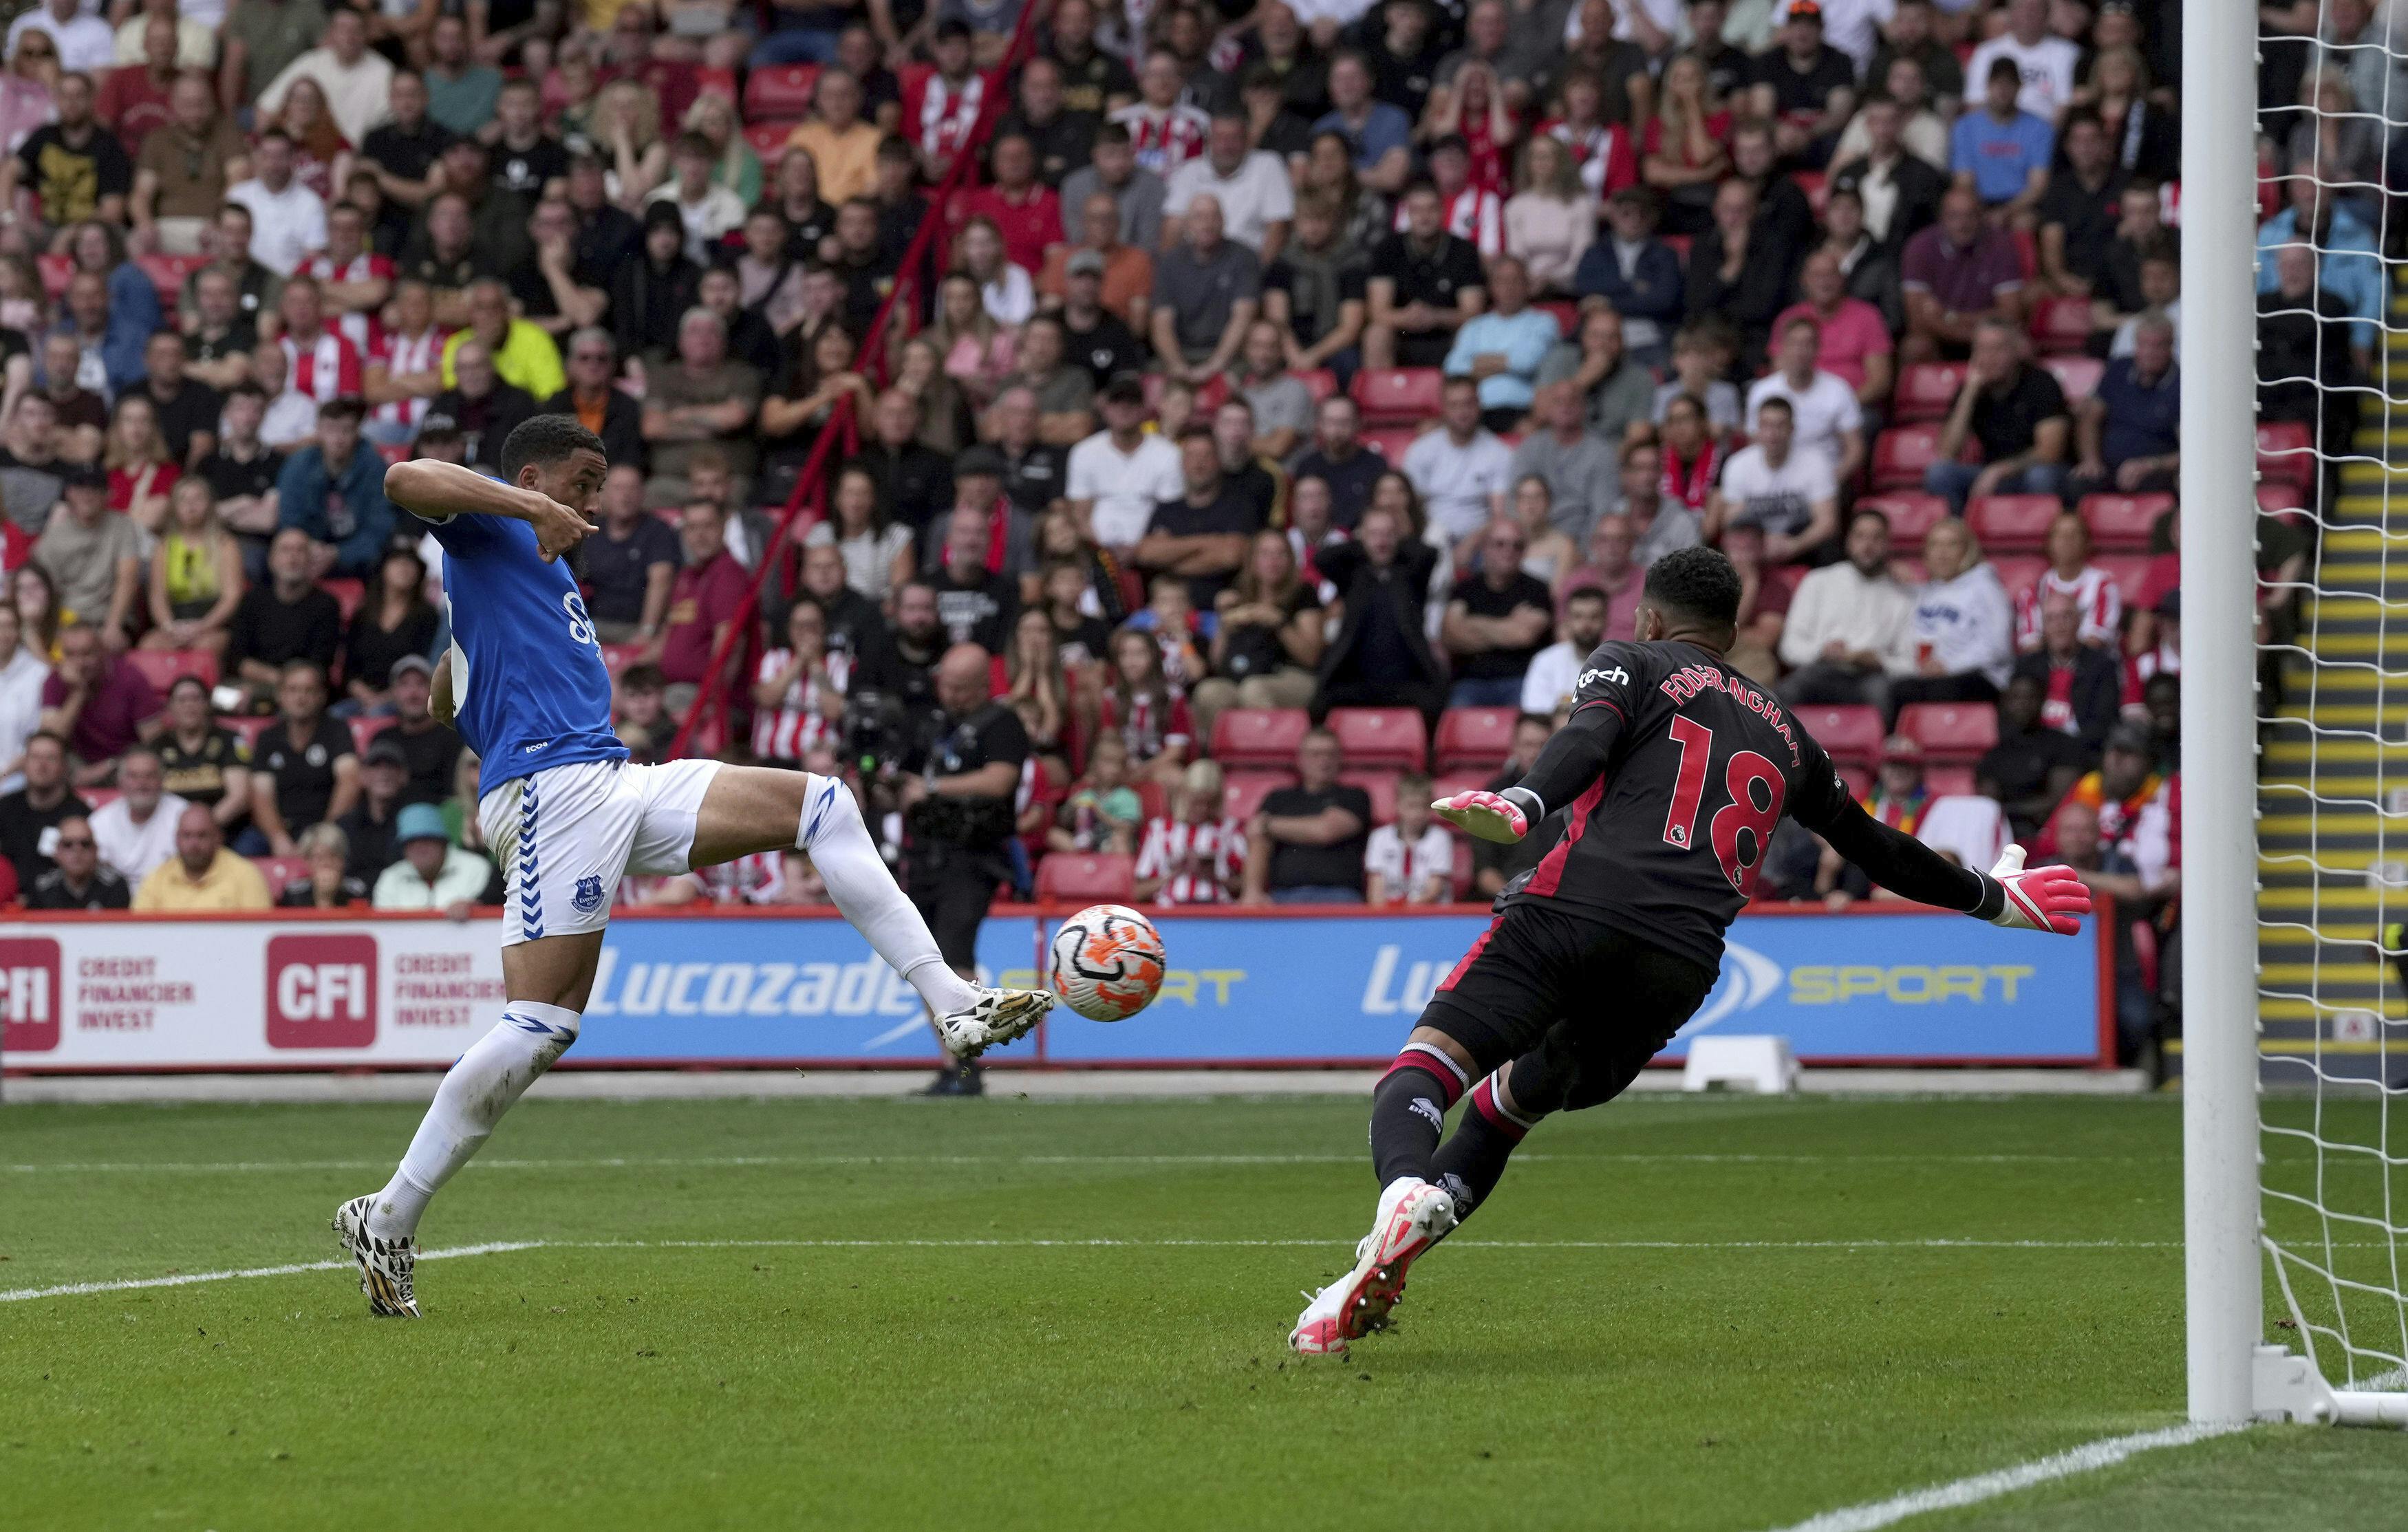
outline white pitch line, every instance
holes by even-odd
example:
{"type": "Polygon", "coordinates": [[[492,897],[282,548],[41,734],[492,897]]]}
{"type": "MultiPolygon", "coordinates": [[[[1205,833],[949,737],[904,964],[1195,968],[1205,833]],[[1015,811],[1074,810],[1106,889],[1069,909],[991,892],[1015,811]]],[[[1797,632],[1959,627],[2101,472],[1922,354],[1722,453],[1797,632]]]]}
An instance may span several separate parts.
{"type": "MultiPolygon", "coordinates": [[[[472,1167],[490,1169],[722,1168],[793,1166],[953,1165],[1108,1166],[1111,1165],[1204,1166],[1356,1164],[1365,1157],[1360,1153],[1286,1153],[935,1155],[908,1154],[519,1158],[478,1159],[472,1167]]],[[[1515,1163],[1802,1165],[1962,1164],[1966,1165],[2129,1163],[2127,1156],[1978,1154],[1942,1155],[1860,1155],[1697,1153],[1517,1153],[1515,1163]]],[[[82,1173],[246,1174],[334,1170],[388,1169],[388,1160],[320,1159],[289,1161],[15,1163],[0,1168],[14,1174],[82,1173]]]]}
{"type": "MultiPolygon", "coordinates": [[[[546,1240],[495,1241],[422,1252],[423,1261],[537,1250],[964,1249],[1233,1249],[1342,1248],[1344,1240],[1332,1238],[960,1238],[546,1240]]],[[[1670,1251],[1701,1252],[1886,1250],[1979,1251],[2162,1251],[2182,1249],[2180,1241],[2086,1240],[1867,1239],[1779,1241],[1571,1240],[1451,1240],[1455,1249],[1523,1251],[1670,1251]]],[[[1,1303],[349,1268],[349,1260],[331,1260],[0,1291],[1,1303]]]]}
{"type": "MultiPolygon", "coordinates": [[[[82,1282],[44,1288],[0,1291],[0,1303],[132,1290],[173,1287],[224,1281],[348,1268],[353,1264],[348,1258],[244,1268],[175,1274],[160,1277],[82,1282]]],[[[423,1252],[420,1260],[456,1258],[538,1248],[543,1241],[497,1241],[423,1252]]]]}
{"type": "Polygon", "coordinates": [[[2191,1444],[2249,1428],[2242,1423],[2193,1424],[2097,1440],[2047,1457],[1873,1502],[1827,1511],[1784,1529],[1780,1532],[1870,1532],[1928,1512],[1971,1505],[2046,1482],[2111,1467],[2144,1452],[2191,1444]]]}

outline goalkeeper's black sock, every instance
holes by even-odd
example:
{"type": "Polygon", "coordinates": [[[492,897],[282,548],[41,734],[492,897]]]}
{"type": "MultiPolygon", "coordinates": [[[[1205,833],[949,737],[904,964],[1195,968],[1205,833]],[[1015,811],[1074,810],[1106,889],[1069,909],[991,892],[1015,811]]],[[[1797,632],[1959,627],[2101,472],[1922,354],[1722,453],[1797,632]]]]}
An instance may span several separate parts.
{"type": "Polygon", "coordinates": [[[1369,1134],[1377,1175],[1383,1188],[1404,1177],[1432,1179],[1431,1162],[1443,1132],[1445,1113],[1461,1095],[1468,1081],[1460,1066],[1440,1052],[1423,1044],[1408,1044],[1375,1087],[1369,1134]]]}
{"type": "Polygon", "coordinates": [[[1509,1111],[1497,1097],[1497,1076],[1492,1073],[1472,1089],[1469,1104],[1454,1132],[1433,1158],[1431,1178],[1454,1198],[1458,1220],[1466,1217],[1489,1196],[1500,1181],[1511,1156],[1538,1119],[1519,1110],[1509,1111]]]}

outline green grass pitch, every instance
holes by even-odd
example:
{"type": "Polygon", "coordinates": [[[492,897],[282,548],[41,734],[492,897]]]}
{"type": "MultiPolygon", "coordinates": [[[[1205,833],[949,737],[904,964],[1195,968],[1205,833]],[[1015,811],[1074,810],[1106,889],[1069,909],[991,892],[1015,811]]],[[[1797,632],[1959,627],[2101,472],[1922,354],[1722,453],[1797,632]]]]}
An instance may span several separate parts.
{"type": "MultiPolygon", "coordinates": [[[[1283,1350],[1299,1296],[1346,1262],[1374,1199],[1356,1099],[1037,1103],[1000,1095],[983,1101],[526,1102],[429,1214],[428,1246],[546,1241],[422,1266],[423,1323],[372,1322],[348,1271],[323,1270],[0,1303],[0,1525],[11,1528],[626,1527],[1763,1529],[2178,1420],[2183,1395],[2178,1104],[2165,1099],[1635,1099],[1544,1125],[1494,1202],[1416,1273],[1396,1332],[1305,1364],[1283,1350]]],[[[0,1111],[0,1291],[326,1260],[335,1203],[380,1183],[419,1113],[385,1107],[8,1108],[0,1111]]],[[[2408,1446],[2398,1434],[2285,1427],[2199,1443],[1907,1525],[2060,1532],[2408,1526],[2408,1446]]]]}

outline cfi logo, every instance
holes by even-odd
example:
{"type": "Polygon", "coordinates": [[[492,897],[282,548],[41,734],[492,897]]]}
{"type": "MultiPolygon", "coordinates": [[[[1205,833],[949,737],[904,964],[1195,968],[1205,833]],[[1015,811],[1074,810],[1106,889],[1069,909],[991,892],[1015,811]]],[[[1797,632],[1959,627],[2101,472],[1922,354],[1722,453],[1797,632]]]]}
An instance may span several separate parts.
{"type": "Polygon", "coordinates": [[[274,1049],[365,1049],[376,1043],[379,958],[375,937],[363,933],[347,934],[288,934],[272,938],[266,945],[266,1041],[274,1049]]]}
{"type": "Polygon", "coordinates": [[[1630,678],[1626,670],[1617,666],[1610,669],[1591,668],[1582,673],[1578,680],[1578,686],[1584,689],[1595,682],[1611,682],[1619,685],[1627,685],[1630,678]]]}
{"type": "Polygon", "coordinates": [[[573,908],[580,913],[591,913],[601,906],[604,896],[601,878],[597,875],[578,879],[571,900],[573,908]]]}
{"type": "Polygon", "coordinates": [[[61,950],[58,942],[47,937],[0,940],[0,1050],[14,1052],[48,1052],[58,1048],[61,1038],[61,950]]]}

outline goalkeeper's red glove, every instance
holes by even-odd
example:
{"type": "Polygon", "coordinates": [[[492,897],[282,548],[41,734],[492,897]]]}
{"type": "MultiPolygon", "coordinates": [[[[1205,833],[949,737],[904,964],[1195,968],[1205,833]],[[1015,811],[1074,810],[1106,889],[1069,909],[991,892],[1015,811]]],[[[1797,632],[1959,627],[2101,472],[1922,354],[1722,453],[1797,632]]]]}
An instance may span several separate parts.
{"type": "Polygon", "coordinates": [[[1523,839],[1528,830],[1528,819],[1522,808],[1504,795],[1484,790],[1468,790],[1432,803],[1433,812],[1475,838],[1491,842],[1511,843],[1523,839]]]}
{"type": "Polygon", "coordinates": [[[2020,844],[2009,844],[1989,875],[2000,884],[2004,895],[2003,907],[1989,922],[2002,927],[2047,931],[2071,936],[2081,931],[2081,917],[2093,909],[2089,891],[2071,868],[2058,864],[2025,870],[2026,852],[2020,844]]]}

